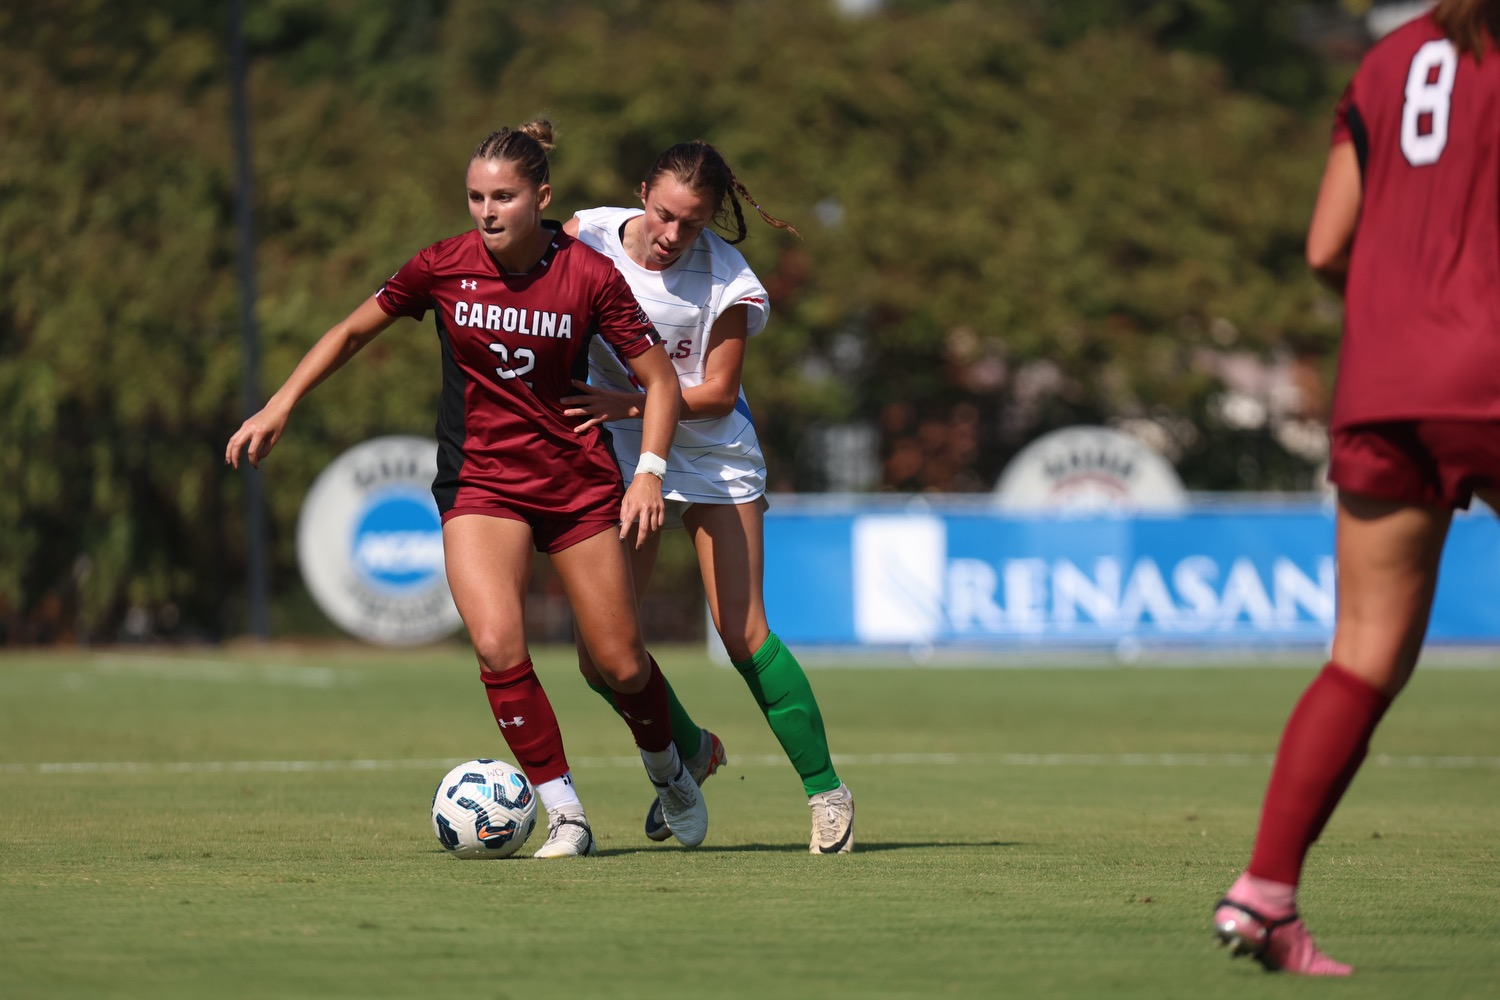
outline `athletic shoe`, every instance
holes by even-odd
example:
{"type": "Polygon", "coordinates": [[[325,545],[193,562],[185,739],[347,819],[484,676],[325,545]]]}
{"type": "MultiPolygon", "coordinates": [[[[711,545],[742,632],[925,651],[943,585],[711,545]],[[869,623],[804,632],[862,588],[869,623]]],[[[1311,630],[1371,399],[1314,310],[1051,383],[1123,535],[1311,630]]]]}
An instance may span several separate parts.
{"type": "Polygon", "coordinates": [[[1224,897],[1217,905],[1214,916],[1215,934],[1221,946],[1227,946],[1232,957],[1247,955],[1254,958],[1268,970],[1311,976],[1348,976],[1353,970],[1351,966],[1335,961],[1319,951],[1305,925],[1295,912],[1283,918],[1272,920],[1246,906],[1224,897]]]}
{"type": "MultiPolygon", "coordinates": [[[[705,729],[701,729],[703,745],[693,762],[688,763],[689,771],[696,783],[700,786],[722,766],[727,766],[727,755],[721,740],[714,734],[705,729]]],[[[672,837],[672,830],[663,817],[659,800],[653,799],[648,809],[644,826],[646,836],[652,841],[661,842],[672,837]]]]}
{"type": "Polygon", "coordinates": [[[836,789],[809,796],[809,804],[812,815],[812,834],[810,845],[810,854],[836,854],[849,853],[854,847],[853,827],[854,813],[854,803],[851,790],[842,781],[836,789]]]}
{"type": "Polygon", "coordinates": [[[659,783],[652,779],[664,819],[672,833],[684,846],[695,847],[702,843],[708,831],[708,814],[705,800],[691,773],[680,762],[676,774],[667,783],[659,783]]]}
{"type": "Polygon", "coordinates": [[[550,817],[548,840],[532,856],[536,858],[556,858],[594,855],[598,850],[587,820],[583,815],[560,814],[550,817]]]}

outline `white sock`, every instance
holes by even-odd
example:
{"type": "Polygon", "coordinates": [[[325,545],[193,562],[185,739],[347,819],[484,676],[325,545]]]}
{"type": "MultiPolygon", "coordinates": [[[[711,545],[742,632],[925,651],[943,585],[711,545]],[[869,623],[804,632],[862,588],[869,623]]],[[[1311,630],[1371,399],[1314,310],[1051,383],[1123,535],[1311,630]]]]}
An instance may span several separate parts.
{"type": "Polygon", "coordinates": [[[665,784],[675,777],[682,764],[674,744],[669,743],[664,751],[649,751],[642,748],[640,752],[650,778],[658,784],[665,784]]]}
{"type": "Polygon", "coordinates": [[[584,816],[584,810],[574,787],[570,771],[561,777],[544,782],[536,788],[542,806],[549,816],[563,814],[575,816],[584,816]]]}

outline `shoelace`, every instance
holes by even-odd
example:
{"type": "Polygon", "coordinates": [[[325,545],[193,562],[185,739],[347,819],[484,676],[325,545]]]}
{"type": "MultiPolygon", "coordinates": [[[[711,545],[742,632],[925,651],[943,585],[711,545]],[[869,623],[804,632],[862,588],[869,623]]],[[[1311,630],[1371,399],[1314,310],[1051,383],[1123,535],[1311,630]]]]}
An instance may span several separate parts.
{"type": "Polygon", "coordinates": [[[685,806],[690,806],[696,802],[697,796],[697,784],[684,768],[667,787],[673,798],[685,806]]]}
{"type": "Polygon", "coordinates": [[[549,842],[558,836],[560,828],[566,824],[572,827],[575,832],[568,834],[576,842],[581,842],[588,833],[576,819],[569,824],[567,815],[560,814],[550,821],[548,838],[549,842]]]}
{"type": "Polygon", "coordinates": [[[841,818],[845,811],[841,802],[832,802],[824,801],[813,804],[814,820],[820,839],[834,839],[840,834],[843,824],[841,818]]]}

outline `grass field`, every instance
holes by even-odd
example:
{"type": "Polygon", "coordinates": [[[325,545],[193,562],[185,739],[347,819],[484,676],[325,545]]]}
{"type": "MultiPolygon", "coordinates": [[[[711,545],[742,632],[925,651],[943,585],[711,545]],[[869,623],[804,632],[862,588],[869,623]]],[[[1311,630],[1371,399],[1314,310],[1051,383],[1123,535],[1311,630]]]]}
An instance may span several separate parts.
{"type": "Polygon", "coordinates": [[[804,795],[737,676],[691,648],[657,652],[690,709],[725,738],[731,765],[709,784],[710,839],[696,851],[646,842],[639,825],[651,793],[624,726],[575,678],[568,650],[538,650],[536,660],[563,724],[576,778],[603,848],[599,858],[533,862],[542,831],[512,860],[462,863],[442,853],[427,813],[433,787],[449,765],[474,756],[507,756],[464,647],[397,653],[341,648],[7,654],[0,658],[0,998],[39,997],[779,997],[1493,997],[1500,993],[1500,670],[1424,668],[1378,732],[1370,760],[1309,861],[1302,910],[1326,951],[1358,968],[1350,982],[1296,980],[1228,959],[1210,943],[1210,907],[1245,861],[1276,738],[1288,709],[1317,666],[1029,669],[813,668],[840,772],[858,797],[857,854],[810,858],[804,795]]]}

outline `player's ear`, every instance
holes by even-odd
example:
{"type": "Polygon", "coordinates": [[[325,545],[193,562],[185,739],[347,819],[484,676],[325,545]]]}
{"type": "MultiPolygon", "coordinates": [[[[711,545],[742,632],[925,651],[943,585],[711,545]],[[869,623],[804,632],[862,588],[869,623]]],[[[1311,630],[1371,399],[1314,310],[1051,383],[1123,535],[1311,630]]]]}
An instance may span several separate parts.
{"type": "Polygon", "coordinates": [[[643,204],[645,203],[647,195],[647,188],[644,180],[640,185],[638,195],[643,204]]]}
{"type": "Polygon", "coordinates": [[[550,203],[552,191],[550,184],[546,183],[542,183],[537,190],[537,199],[538,211],[544,211],[550,203]]]}

